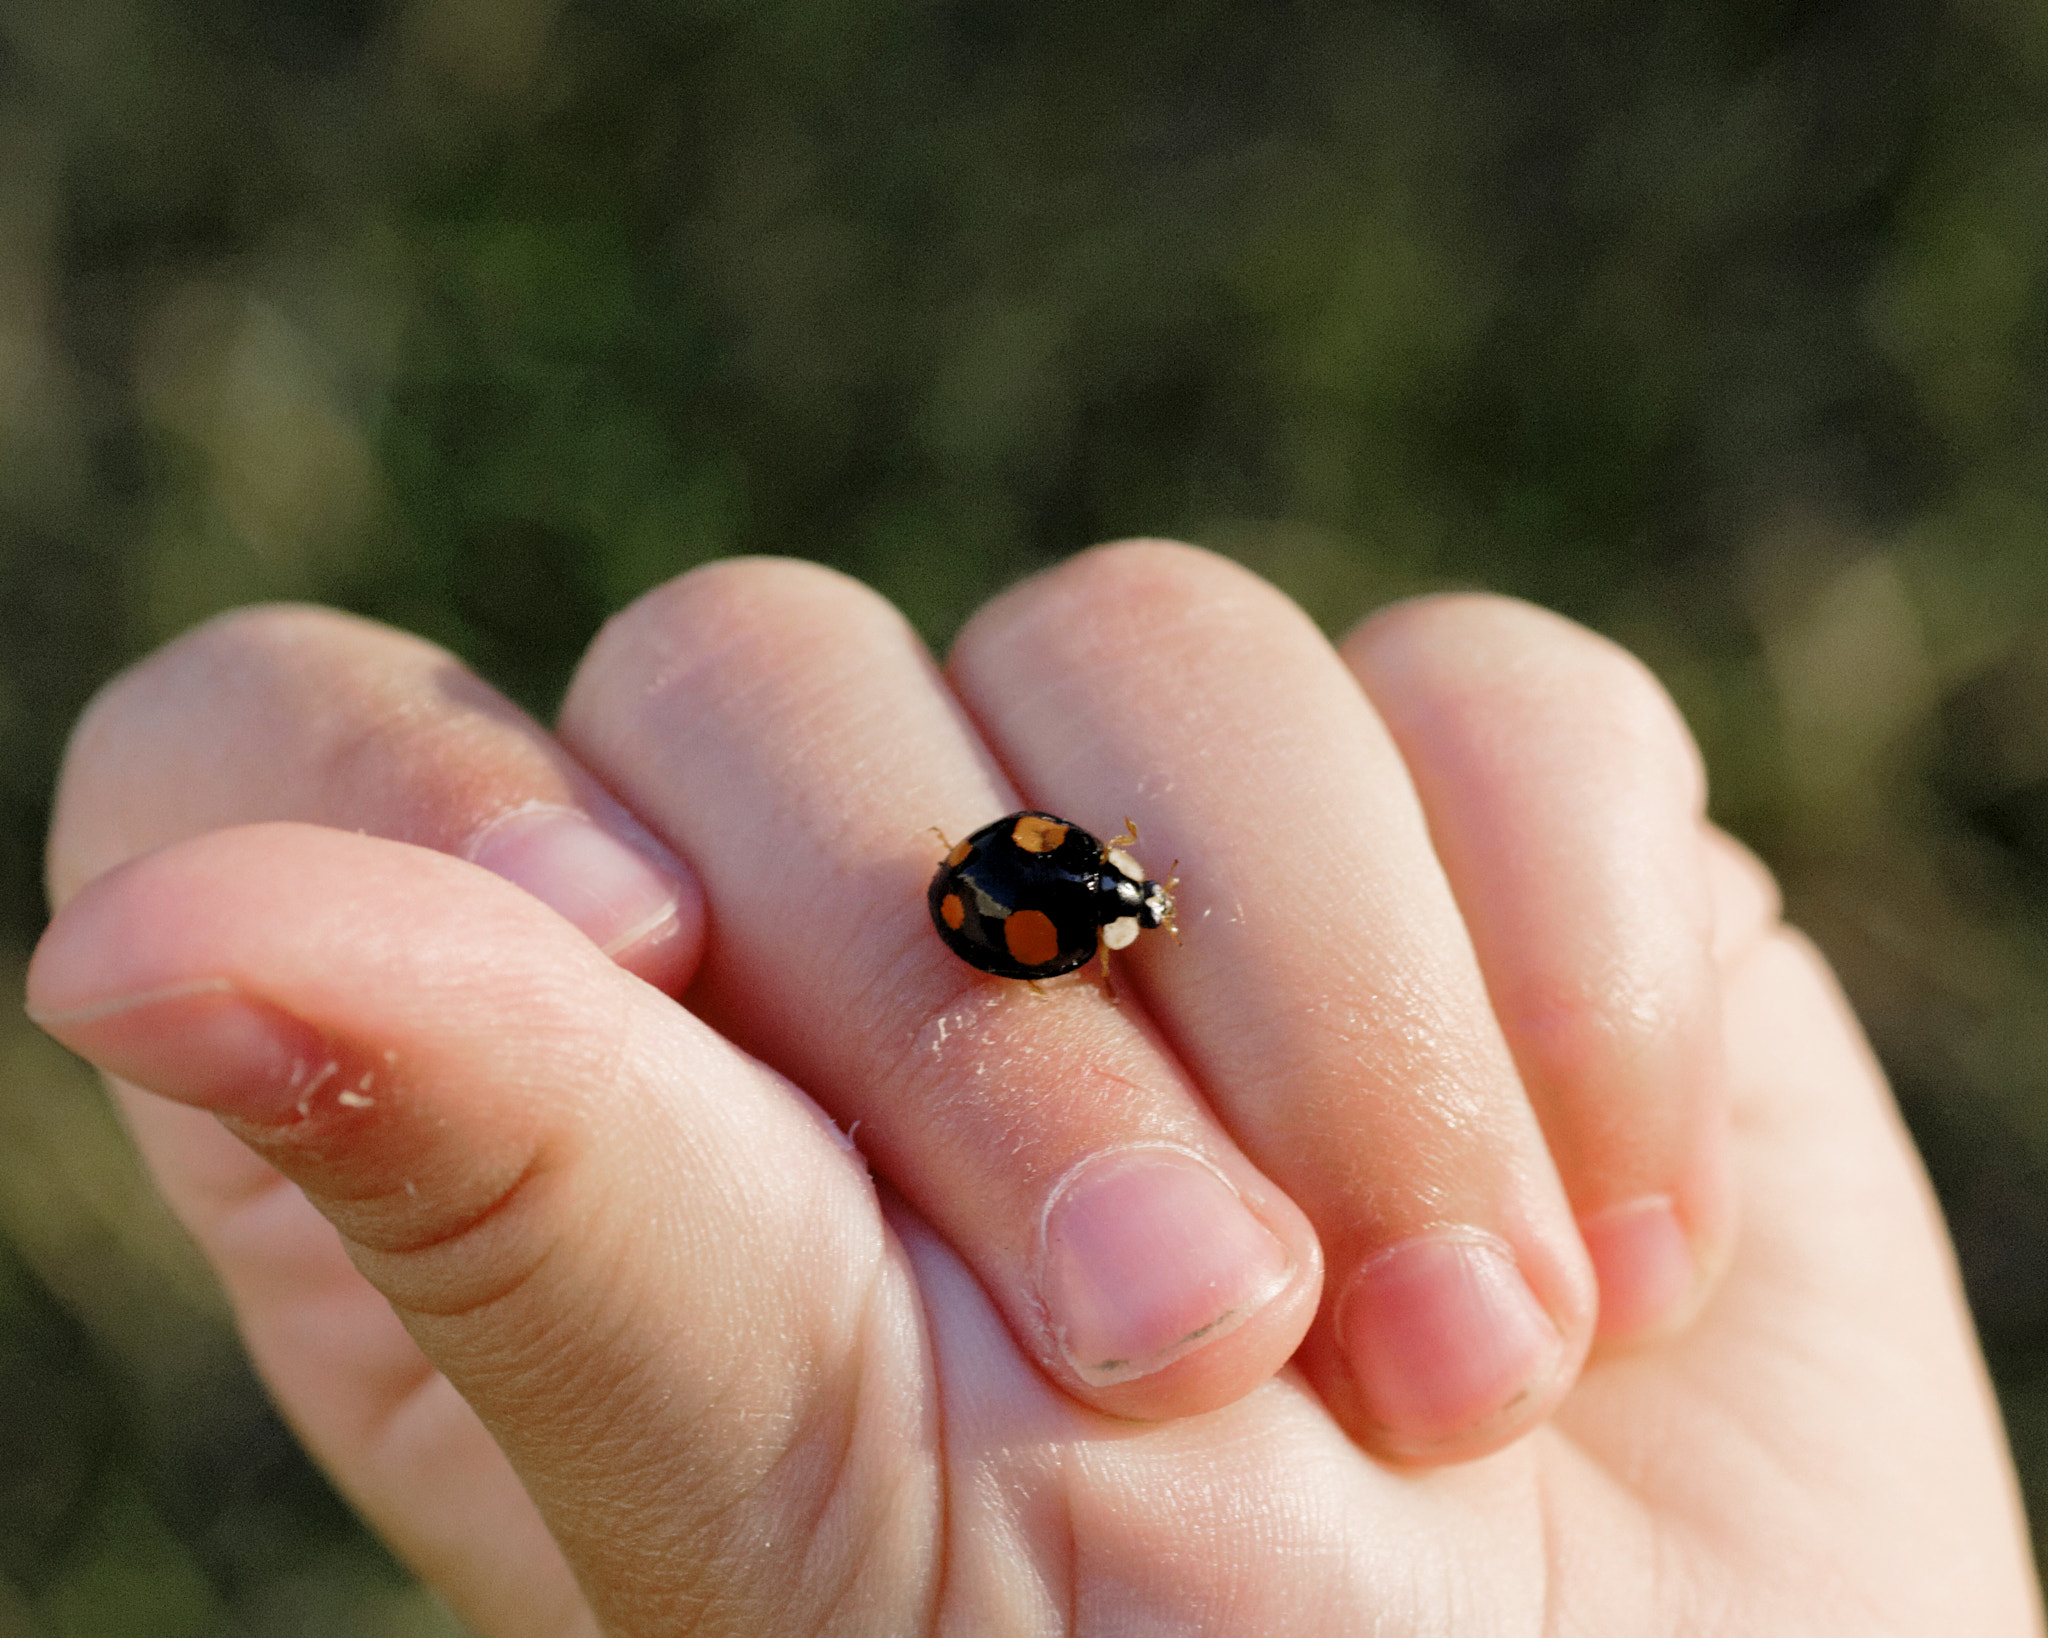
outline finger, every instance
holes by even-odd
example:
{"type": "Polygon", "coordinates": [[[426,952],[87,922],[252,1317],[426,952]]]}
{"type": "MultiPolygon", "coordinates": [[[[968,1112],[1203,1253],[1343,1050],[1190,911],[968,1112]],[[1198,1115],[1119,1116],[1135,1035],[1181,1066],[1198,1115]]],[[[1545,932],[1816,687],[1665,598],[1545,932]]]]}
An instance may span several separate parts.
{"type": "MultiPolygon", "coordinates": [[[[423,1350],[492,1427],[609,1630],[645,1630],[683,1610],[798,1598],[792,1554],[830,1597],[880,1590],[864,1567],[874,1544],[933,1527],[923,1336],[909,1283],[860,1165],[801,1095],[626,973],[541,907],[470,866],[422,850],[305,826],[268,826],[204,835],[100,878],[55,920],[30,970],[30,1003],[45,1028],[114,1074],[220,1116],[315,1202],[423,1350]]],[[[907,1630],[911,1612],[879,1603],[878,1625],[907,1630]]],[[[824,1624],[799,1607],[793,1628],[824,1624]]]]}
{"type": "Polygon", "coordinates": [[[1851,1588],[1876,1625],[1902,1632],[2040,1633],[2040,1598],[2005,1437],[1934,1194],[1863,1035],[1825,962],[1800,934],[1776,925],[1776,889],[1746,850],[1710,832],[1707,855],[1725,925],[1722,993],[1742,1226],[1730,1270],[1696,1323],[1665,1348],[1611,1360],[1587,1378],[1558,1421],[1573,1440],[1694,1541],[1768,1540],[1782,1562],[1827,1562],[1832,1583],[1851,1588]],[[1704,1413],[1706,1426],[1781,1429],[1771,1438],[1669,1439],[1668,1425],[1704,1413]],[[1815,1495],[1831,1485],[1836,1505],[1817,1509],[1815,1495]]]}
{"type": "Polygon", "coordinates": [[[1119,1415],[1180,1416],[1230,1400],[1273,1373],[1292,1353],[1316,1301],[1320,1263],[1306,1222],[1221,1132],[1133,1007],[1114,1007],[1086,980],[1037,993],[966,967],[941,944],[927,916],[925,891],[943,852],[930,827],[961,836],[1023,803],[986,758],[906,623],[866,588],[807,564],[754,560],[713,565],[654,593],[606,627],[573,684],[561,718],[564,741],[697,867],[708,895],[712,933],[693,1005],[806,1087],[858,1136],[879,1169],[973,1266],[1026,1348],[1070,1391],[1119,1415]]]}
{"type": "Polygon", "coordinates": [[[1585,1258],[1395,745],[1329,644],[1281,594],[1225,560],[1186,548],[1146,541],[1089,552],[999,598],[962,633],[949,670],[1005,766],[1050,807],[1136,816],[1149,857],[1180,858],[1179,920],[1186,946],[1138,945],[1131,961],[1172,1040],[1241,1144],[1309,1214],[1326,1249],[1333,1302],[1306,1355],[1320,1387],[1356,1434],[1381,1451],[1420,1461],[1462,1458],[1498,1446],[1542,1417],[1567,1387],[1590,1332],[1593,1304],[1585,1258]]]}
{"type": "Polygon", "coordinates": [[[74,736],[57,799],[48,868],[53,903],[61,905],[91,877],[148,849],[213,828],[288,818],[384,836],[466,857],[519,884],[570,919],[604,950],[661,988],[686,984],[701,940],[701,899],[690,873],[530,719],[436,646],[373,623],[313,607],[273,607],[242,611],[208,623],[118,678],[93,702],[74,736]]]}
{"type": "Polygon", "coordinates": [[[479,1632],[510,1638],[560,1638],[585,1630],[589,1617],[572,1572],[501,1451],[468,1406],[420,1351],[386,1300],[357,1273],[335,1231],[306,1197],[208,1114],[113,1081],[123,1112],[162,1180],[167,1199],[221,1276],[252,1359],[267,1381],[287,1387],[278,1402],[299,1436],[368,1523],[479,1632]]]}
{"type": "Polygon", "coordinates": [[[1700,759],[1673,705],[1639,662],[1583,628],[1515,600],[1453,595],[1403,603],[1368,620],[1342,648],[1403,753],[1485,975],[1488,991],[1560,1171],[1600,1283],[1600,1335],[1633,1340],[1677,1328],[1696,1311],[1729,1253],[1734,1219],[1719,997],[1712,957],[1713,913],[1701,843],[1704,779],[1700,759]]]}
{"type": "MultiPolygon", "coordinates": [[[[249,610],[211,622],[124,674],[98,696],[76,731],[59,791],[48,864],[53,901],[61,907],[87,881],[143,852],[210,829],[266,818],[298,818],[391,836],[471,857],[547,901],[628,968],[664,988],[685,983],[701,940],[701,901],[689,873],[531,721],[430,643],[324,610],[290,607],[249,610]]],[[[343,1258],[332,1231],[303,1197],[209,1118],[137,1096],[124,1099],[132,1132],[168,1200],[215,1263],[258,1366],[286,1414],[349,1495],[425,1576],[494,1631],[562,1632],[557,1613],[580,1603],[570,1576],[501,1455],[467,1406],[429,1370],[384,1303],[343,1258]]]]}

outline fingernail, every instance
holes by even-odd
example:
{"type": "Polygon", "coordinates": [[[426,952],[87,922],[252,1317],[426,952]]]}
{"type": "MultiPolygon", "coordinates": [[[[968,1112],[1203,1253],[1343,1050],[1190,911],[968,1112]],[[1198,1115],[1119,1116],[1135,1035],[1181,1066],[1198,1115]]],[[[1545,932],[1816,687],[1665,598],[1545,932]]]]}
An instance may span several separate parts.
{"type": "Polygon", "coordinates": [[[31,1009],[31,1019],[102,1070],[153,1092],[221,1114],[268,1124],[304,1116],[315,1097],[367,1100],[364,1089],[338,1083],[340,1068],[323,1037],[309,1026],[274,1007],[247,998],[224,979],[205,979],[150,991],[50,1009],[31,1009]]]}
{"type": "Polygon", "coordinates": [[[523,888],[571,921],[609,955],[617,955],[656,936],[677,923],[680,892],[676,879],[645,854],[606,831],[577,810],[554,807],[521,807],[493,823],[470,844],[468,859],[523,888]]]}
{"type": "Polygon", "coordinates": [[[1485,1422],[1517,1401],[1553,1369],[1563,1347],[1559,1333],[1528,1287],[1506,1247],[1490,1237],[1455,1231],[1426,1235],[1401,1243],[1370,1261],[1355,1278],[1338,1315],[1339,1331],[1368,1414],[1395,1445],[1422,1452],[1485,1422]]]}
{"type": "Polygon", "coordinates": [[[1141,1149],[1112,1152],[1082,1164],[1057,1189],[1044,1218],[1040,1292],[1058,1346],[1077,1375],[1097,1386],[1143,1377],[1228,1334],[1286,1287],[1293,1263],[1286,1249],[1214,1170],[1181,1150],[1141,1149]]]}
{"type": "Polygon", "coordinates": [[[1639,1338],[1684,1318],[1699,1277],[1690,1242],[1677,1220],[1671,1199],[1660,1194],[1610,1208],[1581,1222],[1581,1234],[1597,1275],[1599,1290],[1599,1334],[1606,1339],[1639,1338]]]}

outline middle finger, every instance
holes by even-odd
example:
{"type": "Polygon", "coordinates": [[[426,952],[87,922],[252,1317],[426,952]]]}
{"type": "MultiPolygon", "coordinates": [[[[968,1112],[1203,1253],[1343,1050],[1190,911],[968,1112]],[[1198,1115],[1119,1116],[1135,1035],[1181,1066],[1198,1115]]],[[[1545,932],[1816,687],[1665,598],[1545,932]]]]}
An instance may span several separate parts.
{"type": "Polygon", "coordinates": [[[1308,1327],[1320,1290],[1320,1251],[1304,1216],[1233,1144],[1134,1004],[1114,1005],[1083,981],[1043,994],[975,972],[944,949],[925,916],[925,889],[942,853],[932,826],[959,838],[1025,803],[1005,781],[902,617],[864,587],[811,565],[759,560],[714,564],[652,593],[610,623],[586,658],[564,706],[560,732],[570,748],[700,872],[710,910],[707,954],[691,1004],[805,1087],[856,1136],[881,1173],[967,1257],[1025,1345],[1068,1390],[1109,1411],[1139,1416],[1186,1415],[1233,1399],[1283,1365],[1308,1327]]]}
{"type": "Polygon", "coordinates": [[[997,599],[961,634],[950,675],[1007,765],[1050,804],[1131,803],[1153,851],[1179,856],[1188,879],[1179,896],[1185,948],[1138,948],[1131,958],[1167,1030],[1229,1127],[1316,1223],[1328,1261],[1333,1304],[1304,1356],[1321,1390],[1358,1436],[1389,1454],[1430,1461],[1471,1456],[1502,1443],[1547,1413],[1569,1384],[1590,1337],[1594,1292],[1585,1253],[1400,751],[1356,681],[1305,615],[1272,587],[1225,560],[1184,547],[1138,541],[1085,554],[997,599]]]}

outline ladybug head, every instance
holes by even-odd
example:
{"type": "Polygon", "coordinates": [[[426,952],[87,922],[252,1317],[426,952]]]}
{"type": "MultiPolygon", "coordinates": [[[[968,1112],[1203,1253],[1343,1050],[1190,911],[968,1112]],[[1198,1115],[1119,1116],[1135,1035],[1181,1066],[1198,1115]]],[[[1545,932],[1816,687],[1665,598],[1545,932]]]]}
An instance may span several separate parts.
{"type": "Polygon", "coordinates": [[[1141,925],[1149,931],[1168,924],[1173,920],[1174,908],[1170,890],[1176,881],[1170,880],[1165,884],[1149,880],[1139,888],[1140,902],[1137,912],[1141,925]]]}

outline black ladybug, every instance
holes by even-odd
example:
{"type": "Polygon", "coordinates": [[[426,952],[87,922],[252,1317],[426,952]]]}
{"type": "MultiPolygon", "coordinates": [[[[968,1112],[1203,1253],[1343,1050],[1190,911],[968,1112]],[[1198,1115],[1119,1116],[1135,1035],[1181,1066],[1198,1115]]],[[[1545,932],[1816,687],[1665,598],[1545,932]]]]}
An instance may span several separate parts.
{"type": "Polygon", "coordinates": [[[1029,980],[1056,976],[1082,967],[1103,945],[1112,950],[1125,948],[1142,930],[1169,924],[1172,916],[1171,885],[1148,880],[1124,847],[1136,839],[1134,828],[1107,844],[1071,822],[1046,813],[1025,809],[986,826],[950,850],[931,882],[927,898],[934,926],[949,949],[976,968],[1003,977],[1029,980]]]}

